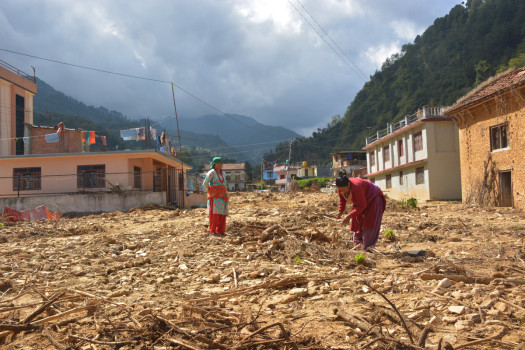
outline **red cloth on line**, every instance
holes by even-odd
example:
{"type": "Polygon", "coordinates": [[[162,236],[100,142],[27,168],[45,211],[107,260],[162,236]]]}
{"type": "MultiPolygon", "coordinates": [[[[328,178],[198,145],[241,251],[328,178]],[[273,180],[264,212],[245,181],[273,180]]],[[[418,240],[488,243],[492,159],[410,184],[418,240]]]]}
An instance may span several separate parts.
{"type": "Polygon", "coordinates": [[[90,131],[89,134],[89,144],[92,145],[90,144],[95,144],[96,142],[95,137],[95,133],[94,131],[90,131]]]}
{"type": "Polygon", "coordinates": [[[104,146],[107,146],[106,137],[107,136],[101,136],[101,139],[104,146]]]}
{"type": "Polygon", "coordinates": [[[81,142],[84,143],[86,142],[86,131],[81,131],[81,142]]]}
{"type": "Polygon", "coordinates": [[[63,122],[61,122],[58,124],[58,128],[57,132],[59,135],[63,133],[65,130],[65,126],[63,122]]]}

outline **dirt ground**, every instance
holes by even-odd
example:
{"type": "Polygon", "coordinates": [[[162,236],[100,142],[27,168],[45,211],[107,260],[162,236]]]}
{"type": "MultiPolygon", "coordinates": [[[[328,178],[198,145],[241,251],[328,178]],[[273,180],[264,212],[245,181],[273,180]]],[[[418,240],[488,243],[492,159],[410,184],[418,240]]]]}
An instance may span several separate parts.
{"type": "Polygon", "coordinates": [[[364,253],[354,249],[349,229],[331,217],[338,211],[336,194],[300,192],[295,194],[251,193],[230,193],[230,215],[227,221],[227,236],[223,238],[208,235],[206,209],[184,210],[156,207],[72,218],[64,217],[57,221],[5,224],[0,229],[0,347],[6,349],[438,349],[517,349],[525,340],[525,214],[517,209],[476,207],[450,202],[420,203],[416,209],[402,208],[399,202],[388,201],[377,251],[364,253]],[[396,240],[390,241],[383,233],[393,230],[396,240]]]}

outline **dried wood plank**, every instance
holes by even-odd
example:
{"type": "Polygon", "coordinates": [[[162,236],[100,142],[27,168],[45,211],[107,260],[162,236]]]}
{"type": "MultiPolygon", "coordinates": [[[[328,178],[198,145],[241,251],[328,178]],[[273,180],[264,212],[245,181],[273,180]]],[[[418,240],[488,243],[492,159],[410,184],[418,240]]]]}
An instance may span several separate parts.
{"type": "Polygon", "coordinates": [[[491,341],[499,338],[503,336],[507,328],[503,326],[500,331],[496,334],[492,336],[486,338],[473,341],[455,346],[455,350],[483,343],[491,341]]]}
{"type": "Polygon", "coordinates": [[[422,273],[418,276],[423,280],[441,280],[445,278],[458,282],[463,282],[471,284],[475,283],[482,284],[489,284],[495,278],[491,277],[470,277],[461,275],[461,276],[449,274],[422,273]]]}

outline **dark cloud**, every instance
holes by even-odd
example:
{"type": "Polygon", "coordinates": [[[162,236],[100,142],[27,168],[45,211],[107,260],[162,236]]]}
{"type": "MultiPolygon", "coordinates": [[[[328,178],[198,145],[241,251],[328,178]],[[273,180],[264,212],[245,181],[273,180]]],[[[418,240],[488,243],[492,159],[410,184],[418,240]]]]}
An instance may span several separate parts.
{"type": "MultiPolygon", "coordinates": [[[[267,124],[284,126],[303,133],[325,126],[335,114],[342,114],[364,82],[362,75],[367,79],[385,59],[427,28],[438,17],[445,15],[458,2],[450,0],[375,0],[369,1],[343,0],[289,0],[294,6],[283,0],[180,0],[128,1],[4,0],[0,9],[0,40],[2,48],[71,63],[139,76],[174,82],[222,112],[245,114],[267,124]],[[316,26],[301,4],[313,15],[352,62],[345,64],[297,12],[296,8],[316,26]]],[[[36,66],[38,76],[60,90],[88,104],[100,105],[117,110],[133,118],[148,116],[156,120],[174,114],[169,84],[134,79],[75,68],[0,51],[0,58],[26,71],[36,66]]],[[[178,111],[183,126],[184,119],[217,112],[180,90],[176,89],[178,111]]],[[[317,26],[317,31],[329,41],[329,37],[317,26]]]]}

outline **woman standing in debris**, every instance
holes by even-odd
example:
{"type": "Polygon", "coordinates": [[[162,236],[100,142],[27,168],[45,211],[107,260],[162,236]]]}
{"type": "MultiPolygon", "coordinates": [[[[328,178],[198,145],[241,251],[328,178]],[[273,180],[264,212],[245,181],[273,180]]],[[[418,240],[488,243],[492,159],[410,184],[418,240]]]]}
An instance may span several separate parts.
{"type": "Polygon", "coordinates": [[[227,185],[224,173],[222,171],[223,164],[221,157],[214,157],[211,163],[210,169],[205,178],[203,184],[208,193],[207,198],[208,196],[207,206],[209,214],[209,229],[211,234],[218,236],[225,236],[226,221],[226,217],[228,214],[228,206],[227,185]]]}
{"type": "Polygon", "coordinates": [[[362,249],[366,250],[374,247],[377,242],[381,225],[382,218],[386,205],[385,197],[379,187],[370,181],[358,178],[348,178],[344,173],[340,173],[340,176],[336,180],[336,184],[339,196],[339,212],[336,218],[340,219],[344,214],[347,202],[351,202],[353,207],[349,214],[345,216],[342,223],[346,225],[351,220],[350,230],[354,232],[353,238],[355,245],[362,245],[362,249]]]}

